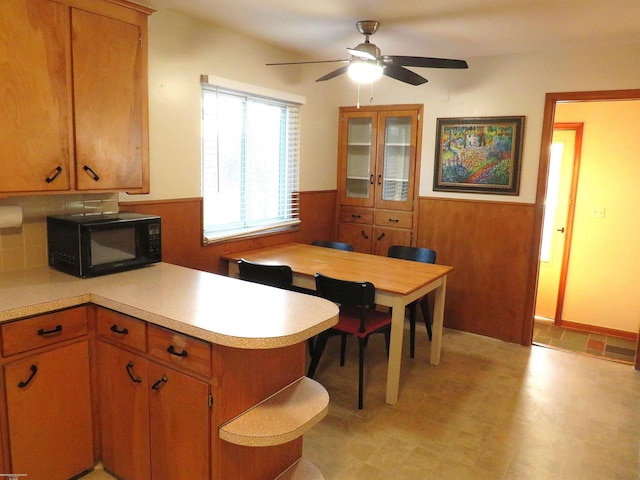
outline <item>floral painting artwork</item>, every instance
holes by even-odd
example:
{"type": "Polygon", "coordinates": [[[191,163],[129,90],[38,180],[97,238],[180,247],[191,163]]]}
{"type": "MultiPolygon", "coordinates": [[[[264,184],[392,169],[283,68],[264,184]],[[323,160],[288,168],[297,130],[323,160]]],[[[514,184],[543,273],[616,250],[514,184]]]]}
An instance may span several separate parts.
{"type": "Polygon", "coordinates": [[[437,127],[434,181],[434,191],[448,191],[518,195],[519,191],[519,175],[524,123],[524,116],[515,117],[490,117],[437,119],[437,127]]]}

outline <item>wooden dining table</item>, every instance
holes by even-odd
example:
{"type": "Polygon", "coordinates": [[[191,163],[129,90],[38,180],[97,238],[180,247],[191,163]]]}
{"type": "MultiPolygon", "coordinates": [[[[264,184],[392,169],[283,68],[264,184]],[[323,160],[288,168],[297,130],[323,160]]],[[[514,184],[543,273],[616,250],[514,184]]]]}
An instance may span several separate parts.
{"type": "Polygon", "coordinates": [[[252,262],[268,264],[289,265],[293,272],[293,283],[297,286],[315,290],[315,273],[321,273],[331,277],[352,281],[368,281],[375,285],[375,304],[392,308],[392,319],[385,402],[393,405],[398,401],[405,315],[405,307],[413,301],[434,290],[435,292],[430,363],[436,366],[440,361],[447,274],[452,271],[454,267],[435,264],[429,264],[381,256],[340,250],[298,243],[288,243],[279,245],[231,253],[221,256],[230,263],[228,267],[229,276],[238,278],[238,268],[237,261],[242,258],[252,262]]]}

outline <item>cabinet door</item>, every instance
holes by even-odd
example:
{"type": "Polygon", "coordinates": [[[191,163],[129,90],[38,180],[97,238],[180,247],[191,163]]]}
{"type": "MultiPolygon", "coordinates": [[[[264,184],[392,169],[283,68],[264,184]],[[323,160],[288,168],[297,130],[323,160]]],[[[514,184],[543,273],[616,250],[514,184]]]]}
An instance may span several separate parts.
{"type": "Polygon", "coordinates": [[[94,466],[88,342],[83,341],[4,365],[6,387],[11,465],[13,473],[23,473],[34,479],[66,480],[94,466]]]}
{"type": "Polygon", "coordinates": [[[376,152],[377,128],[377,115],[374,111],[370,113],[362,112],[346,112],[342,114],[340,127],[339,164],[339,185],[340,205],[365,206],[370,207],[374,205],[375,156],[376,152]]]}
{"type": "Polygon", "coordinates": [[[389,247],[393,245],[411,245],[412,238],[412,234],[411,230],[375,227],[373,230],[373,253],[377,255],[387,256],[389,247]]]}
{"type": "Polygon", "coordinates": [[[70,108],[67,66],[67,52],[65,7],[61,4],[46,0],[2,0],[0,7],[0,95],[0,192],[23,192],[69,190],[70,171],[70,108]]]}
{"type": "Polygon", "coordinates": [[[76,174],[78,190],[135,189],[143,187],[143,158],[144,144],[142,110],[143,87],[142,68],[142,40],[140,26],[77,9],[71,9],[76,149],[76,174]]]}
{"type": "Polygon", "coordinates": [[[206,383],[189,376],[153,362],[149,362],[149,379],[151,386],[149,390],[151,445],[151,467],[153,480],[198,479],[210,478],[210,424],[209,387],[206,383]]]}
{"type": "Polygon", "coordinates": [[[353,245],[356,252],[365,253],[371,253],[372,241],[372,226],[341,222],[338,229],[338,237],[339,241],[353,245]]]}
{"type": "Polygon", "coordinates": [[[122,478],[136,480],[150,480],[149,402],[148,361],[140,356],[104,342],[98,342],[98,381],[99,417],[101,428],[102,452],[102,462],[105,468],[122,478]]]}
{"type": "Polygon", "coordinates": [[[385,111],[379,113],[378,143],[376,175],[376,192],[375,207],[382,208],[412,211],[413,210],[417,138],[417,112],[413,111],[385,111]]]}

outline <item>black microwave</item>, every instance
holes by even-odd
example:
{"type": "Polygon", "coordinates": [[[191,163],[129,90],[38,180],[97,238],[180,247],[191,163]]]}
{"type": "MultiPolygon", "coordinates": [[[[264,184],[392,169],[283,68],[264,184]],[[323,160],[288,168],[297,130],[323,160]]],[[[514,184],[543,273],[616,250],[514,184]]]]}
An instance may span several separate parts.
{"type": "Polygon", "coordinates": [[[48,253],[49,266],[69,274],[85,278],[133,269],[161,261],[161,217],[128,212],[105,214],[84,214],[47,217],[48,253]]]}

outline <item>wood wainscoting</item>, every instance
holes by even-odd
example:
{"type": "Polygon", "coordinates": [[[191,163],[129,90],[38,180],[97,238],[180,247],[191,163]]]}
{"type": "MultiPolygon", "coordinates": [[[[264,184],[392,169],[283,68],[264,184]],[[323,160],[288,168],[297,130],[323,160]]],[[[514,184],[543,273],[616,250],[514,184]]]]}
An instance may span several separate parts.
{"type": "Polygon", "coordinates": [[[335,212],[336,190],[329,191],[300,192],[300,214],[301,224],[297,231],[206,245],[202,245],[202,198],[188,198],[135,202],[123,202],[119,204],[120,210],[159,215],[162,219],[163,262],[174,264],[209,272],[223,274],[227,274],[227,262],[220,259],[221,255],[249,249],[291,242],[309,243],[317,239],[333,240],[335,235],[335,212]]]}
{"type": "Polygon", "coordinates": [[[432,248],[437,251],[437,263],[454,266],[455,270],[448,276],[445,311],[445,326],[464,331],[492,337],[515,343],[530,344],[533,318],[533,313],[527,311],[528,299],[533,293],[529,291],[531,253],[534,224],[534,204],[529,204],[420,197],[419,209],[417,246],[432,248]]]}

